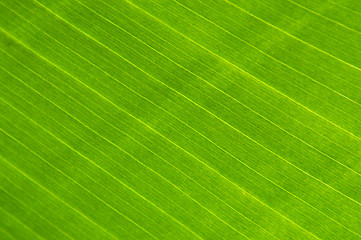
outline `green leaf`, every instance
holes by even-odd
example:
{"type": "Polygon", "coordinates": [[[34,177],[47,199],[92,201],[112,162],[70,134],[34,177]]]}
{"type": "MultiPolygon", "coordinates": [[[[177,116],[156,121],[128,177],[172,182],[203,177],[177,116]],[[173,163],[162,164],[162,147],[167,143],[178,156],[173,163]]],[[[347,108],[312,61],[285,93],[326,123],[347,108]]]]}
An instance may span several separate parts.
{"type": "Polygon", "coordinates": [[[361,239],[361,3],[353,0],[63,0],[5,0],[0,3],[1,86],[0,91],[1,138],[0,157],[0,239],[207,239],[300,239],[361,239]]]}

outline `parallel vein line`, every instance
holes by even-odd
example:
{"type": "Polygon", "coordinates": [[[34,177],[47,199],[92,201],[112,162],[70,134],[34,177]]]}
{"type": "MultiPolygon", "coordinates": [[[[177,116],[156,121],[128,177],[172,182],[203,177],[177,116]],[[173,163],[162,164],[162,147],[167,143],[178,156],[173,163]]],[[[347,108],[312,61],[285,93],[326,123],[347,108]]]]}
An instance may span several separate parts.
{"type": "Polygon", "coordinates": [[[128,1],[129,0],[124,0],[126,1],[133,6],[143,12],[150,16],[169,28],[176,32],[182,36],[200,47],[215,56],[216,56],[221,59],[228,64],[239,70],[241,72],[265,86],[270,89],[274,91],[293,102],[298,105],[327,122],[331,124],[352,136],[357,139],[361,141],[361,138],[357,136],[345,129],[331,121],[325,118],[312,110],[283,93],[271,86],[262,81],[244,70],[215,53],[206,48],[188,37],[172,27],[167,24],[158,18],[154,16],[145,10],[141,8],[133,3],[128,1]]]}
{"type": "MultiPolygon", "coordinates": [[[[258,145],[274,155],[277,156],[282,159],[286,162],[293,166],[300,171],[312,178],[337,192],[352,201],[361,206],[361,204],[352,198],[335,189],[331,186],[323,182],[322,181],[306,172],[293,164],[279,155],[273,152],[273,151],[259,143],[255,140],[242,132],[222,119],[203,107],[189,98],[175,90],[176,89],[170,88],[174,91],[194,104],[222,122],[231,128],[247,138],[258,145]]],[[[89,37],[115,54],[119,56],[124,59],[124,58],[114,51],[110,49],[106,46],[76,27],[68,22],[68,24],[72,25],[75,28],[82,32],[89,37]]],[[[154,77],[129,61],[129,60],[125,59],[126,61],[147,75],[153,78],[155,78],[154,77]]],[[[157,81],[166,86],[168,86],[167,85],[156,79],[157,81]]]]}
{"type": "MultiPolygon", "coordinates": [[[[220,173],[216,171],[216,170],[207,165],[192,154],[181,147],[163,135],[147,124],[146,123],[127,112],[115,104],[99,93],[95,90],[83,83],[78,79],[58,66],[48,60],[30,48],[19,40],[12,36],[11,34],[7,33],[10,36],[25,47],[26,48],[33,52],[47,62],[54,66],[68,75],[92,91],[118,109],[123,112],[130,116],[141,123],[146,126],[150,129],[155,132],[163,138],[166,139],[195,159],[203,164],[212,171],[219,175],[224,179],[229,182],[237,188],[244,192],[246,192],[244,190],[235,183],[231,181],[220,173]]],[[[263,202],[254,196],[249,194],[253,198],[260,203],[270,209],[284,218],[297,226],[316,238],[318,238],[310,232],[300,226],[279,212],[263,202]]],[[[191,101],[188,97],[187,99],[191,101]]]]}
{"type": "MultiPolygon", "coordinates": [[[[361,158],[361,157],[355,154],[349,150],[340,145],[312,128],[306,125],[295,118],[291,116],[285,112],[271,104],[267,101],[265,99],[261,98],[248,90],[245,88],[234,82],[233,83],[235,84],[239,87],[246,91],[253,96],[257,98],[271,107],[278,110],[279,111],[291,118],[298,123],[302,125],[322,137],[335,144],[339,147],[345,150],[353,155],[358,158],[361,158]]],[[[229,78],[225,76],[211,67],[207,65],[190,55],[185,52],[172,44],[166,40],[156,34],[133,19],[130,18],[124,15],[112,6],[108,5],[104,2],[103,1],[104,4],[123,15],[123,16],[132,21],[159,39],[175,48],[179,51],[186,55],[190,58],[196,61],[203,66],[209,69],[223,77],[227,79],[228,81],[232,82],[229,78]]],[[[66,48],[73,52],[79,56],[79,55],[72,50],[62,44],[44,32],[44,34],[45,34],[66,48]]],[[[110,62],[109,63],[109,64],[120,70],[122,70],[110,62]]],[[[98,66],[94,65],[93,64],[94,67],[99,68],[98,66]]],[[[39,30],[43,32],[43,31],[39,29],[39,30]]]]}
{"type": "Polygon", "coordinates": [[[24,206],[31,211],[35,213],[42,219],[44,220],[60,232],[65,236],[70,239],[75,239],[70,236],[69,235],[69,234],[65,232],[56,225],[43,216],[37,211],[30,206],[23,202],[23,201],[16,197],[8,191],[2,186],[0,184],[0,189],[2,189],[6,194],[10,196],[24,206]]]}
{"type": "MultiPolygon", "coordinates": [[[[360,49],[356,48],[348,42],[345,42],[325,33],[310,25],[305,26],[305,27],[313,30],[320,34],[337,42],[341,44],[343,44],[347,46],[354,51],[360,51],[360,49]]],[[[265,4],[267,3],[261,2],[259,3],[271,10],[277,12],[277,14],[279,14],[292,21],[297,22],[298,20],[292,17],[285,14],[285,13],[278,10],[270,5],[265,4]]],[[[317,68],[327,71],[327,70],[324,69],[319,67],[315,64],[311,62],[310,63],[307,59],[303,59],[305,60],[316,67],[317,68]]],[[[354,86],[358,88],[361,88],[359,87],[352,84],[354,86]]],[[[289,51],[287,51],[290,53],[293,53],[289,51]]],[[[346,82],[346,79],[342,79],[345,80],[346,82]]],[[[197,0],[199,1],[201,0],[197,0]]]]}
{"type": "MultiPolygon", "coordinates": [[[[274,184],[278,187],[289,193],[304,203],[305,203],[310,206],[317,211],[329,218],[336,223],[354,233],[354,232],[341,224],[332,218],[320,211],[316,208],[298,197],[295,195],[287,191],[287,190],[276,184],[271,180],[267,178],[253,169],[252,168],[233,156],[233,155],[230,156],[238,161],[239,161],[248,168],[265,178],[267,180],[274,184]]],[[[106,72],[105,72],[101,69],[87,60],[80,56],[82,58],[91,64],[95,67],[99,69],[109,76],[113,78],[115,78],[106,72]]],[[[311,148],[314,148],[316,150],[329,158],[331,158],[327,155],[326,155],[317,149],[313,147],[311,148]]],[[[224,151],[229,155],[229,153],[224,150],[217,145],[216,146],[224,151]]],[[[207,140],[211,142],[213,143],[211,144],[216,144],[208,139],[207,140]]],[[[143,99],[144,97],[140,95],[143,99]]],[[[149,102],[149,101],[147,98],[146,100],[149,102]]],[[[54,39],[56,41],[59,43],[58,41],[54,39]]],[[[60,44],[64,46],[64,45],[60,43],[60,44]]],[[[80,55],[76,53],[78,56],[80,55]]],[[[202,135],[202,137],[206,137],[204,136],[202,135]]],[[[70,50],[73,52],[75,51],[70,50]]],[[[138,95],[140,94],[135,93],[138,95]]],[[[335,159],[332,160],[336,161],[335,159]]],[[[135,92],[132,90],[131,90],[131,91],[135,92]]],[[[356,235],[358,234],[356,233],[355,233],[356,235]]],[[[117,81],[116,78],[115,80],[117,81]]],[[[121,84],[123,85],[122,82],[121,84]]],[[[174,117],[173,114],[172,116],[174,117]]],[[[159,107],[158,105],[157,107],[159,107]]],[[[163,108],[162,110],[164,110],[163,108]]],[[[193,128],[192,130],[194,130],[193,128]]]]}
{"type": "MultiPolygon", "coordinates": [[[[8,176],[1,174],[4,179],[5,179],[14,186],[21,191],[23,192],[21,193],[26,193],[27,195],[27,197],[32,196],[30,197],[34,198],[34,196],[25,190],[24,191],[24,187],[21,186],[8,176]]],[[[52,214],[53,215],[57,215],[60,219],[61,217],[62,221],[66,221],[68,220],[60,216],[57,212],[50,208],[49,207],[49,206],[42,202],[40,202],[42,208],[47,210],[47,212],[52,214]]],[[[75,227],[77,232],[79,232],[88,238],[90,238],[89,234],[85,233],[84,231],[79,228],[76,228],[76,226],[73,227],[75,227]]],[[[18,156],[15,154],[14,154],[14,155],[18,156]]],[[[29,198],[27,198],[28,201],[29,198]]],[[[9,151],[9,148],[8,149],[9,151]]]]}
{"type": "MultiPolygon", "coordinates": [[[[330,156],[318,149],[312,145],[301,139],[296,136],[283,128],[258,112],[232,96],[207,81],[203,78],[195,74],[174,61],[150,46],[146,43],[139,39],[122,28],[109,20],[106,21],[108,21],[112,24],[131,35],[132,36],[144,44],[169,60],[193,75],[200,79],[204,82],[217,90],[228,97],[246,108],[260,117],[278,128],[294,138],[311,148],[330,159],[336,162],[349,170],[359,176],[361,176],[361,174],[330,156]]],[[[101,16],[100,14],[97,15],[101,16]]]]}
{"type": "MultiPolygon", "coordinates": [[[[87,157],[69,145],[39,124],[29,117],[24,114],[13,106],[1,98],[0,99],[16,111],[44,130],[45,131],[50,135],[65,145],[70,149],[75,152],[80,156],[87,160],[96,166],[105,173],[121,184],[123,186],[141,198],[166,215],[196,236],[197,238],[202,239],[199,235],[195,233],[182,223],[180,222],[172,216],[160,208],[152,202],[121,181],[109,172],[87,157]]],[[[103,200],[85,188],[81,187],[113,210],[140,228],[155,239],[159,239],[138,224],[136,223],[128,217],[121,213],[113,207],[111,206],[103,200]]],[[[64,175],[75,183],[77,183],[76,181],[58,169],[50,163],[40,156],[32,151],[35,155],[39,157],[45,161],[51,166],[56,169],[64,175]]],[[[78,184],[76,184],[80,186],[82,185],[78,184]]]]}
{"type": "MultiPolygon", "coordinates": [[[[158,239],[142,227],[137,224],[132,220],[111,206],[99,197],[80,184],[68,175],[56,167],[44,158],[42,157],[33,150],[20,141],[10,134],[4,130],[0,130],[20,145],[39,158],[48,165],[50,166],[57,171],[77,185],[93,196],[101,202],[112,209],[113,210],[118,214],[122,216],[129,221],[140,228],[153,238],[158,239]]],[[[38,124],[30,118],[1,98],[0,99],[2,101],[18,112],[26,118],[46,131],[42,126],[38,124]]],[[[124,229],[124,230],[128,231],[125,229],[124,229]]],[[[118,239],[120,238],[115,238],[118,239]]]]}
{"type": "Polygon", "coordinates": [[[210,86],[229,98],[246,108],[258,116],[275,126],[286,133],[304,144],[330,159],[335,162],[336,162],[349,170],[359,176],[361,176],[361,174],[357,172],[351,168],[340,162],[323,152],[310,144],[299,138],[283,128],[258,112],[232,96],[225,92],[203,78],[186,68],[174,61],[170,58],[158,51],[143,41],[127,31],[118,25],[106,18],[100,14],[99,14],[94,10],[81,3],[77,0],[75,0],[88,9],[104,19],[111,24],[125,32],[151,49],[159,54],[186,71],[195,76],[210,86]]]}
{"type": "Polygon", "coordinates": [[[340,4],[332,0],[327,0],[332,3],[333,3],[333,4],[345,9],[346,9],[356,14],[361,16],[361,13],[354,10],[346,6],[340,4]]]}
{"type": "MultiPolygon", "coordinates": [[[[181,171],[169,162],[135,139],[112,124],[107,121],[97,114],[82,104],[77,101],[67,94],[49,82],[44,79],[40,76],[32,71],[32,72],[45,81],[53,86],[59,91],[66,95],[74,101],[89,111],[100,119],[119,131],[120,132],[130,138],[149,151],[176,170],[201,187],[238,213],[239,214],[244,217],[248,220],[254,223],[253,221],[242,214],[226,203],[201,185],[196,182],[190,177],[181,171]]],[[[142,162],[132,156],[123,149],[117,145],[108,140],[102,136],[97,132],[93,130],[78,120],[72,115],[67,112],[51,101],[52,104],[67,114],[99,136],[109,142],[117,148],[123,152],[130,156],[139,163],[172,185],[178,190],[194,201],[203,208],[209,211],[209,210],[189,196],[189,195],[185,193],[180,189],[158,173],[146,165],[142,162]]],[[[34,91],[34,89],[29,86],[24,82],[12,74],[7,72],[12,76],[34,91]]],[[[82,138],[78,136],[70,130],[66,128],[66,127],[59,123],[62,126],[75,135],[79,138],[82,139],[82,138]]],[[[140,95],[144,99],[156,106],[160,108],[158,105],[156,105],[152,102],[140,95]]],[[[210,212],[211,214],[215,216],[223,222],[223,220],[216,216],[214,213],[210,212]]],[[[39,93],[37,93],[48,101],[49,100],[39,93]]],[[[269,232],[261,227],[255,223],[258,226],[267,232],[269,232]]],[[[100,151],[100,150],[89,144],[91,146],[100,151]]],[[[109,156],[102,152],[105,156],[109,156]]],[[[26,100],[19,96],[21,98],[25,101],[26,100]]],[[[167,111],[165,110],[161,108],[162,110],[167,111]]],[[[6,71],[8,70],[3,70],[6,71]]]]}
{"type": "Polygon", "coordinates": [[[311,13],[327,20],[348,30],[349,30],[358,34],[361,35],[361,33],[358,31],[339,22],[323,15],[313,10],[298,3],[294,1],[290,0],[285,0],[307,11],[311,13]]]}
{"type": "MultiPolygon", "coordinates": [[[[6,210],[2,207],[0,205],[0,211],[4,212],[4,213],[12,218],[26,229],[28,230],[38,237],[39,239],[46,240],[46,239],[41,236],[30,227],[18,218],[6,210]]],[[[0,158],[5,162],[7,162],[7,160],[3,157],[0,158]]]]}
{"type": "MultiPolygon", "coordinates": [[[[198,13],[184,5],[175,0],[172,0],[184,8],[198,16],[203,19],[212,24],[223,31],[239,40],[240,41],[253,48],[259,52],[275,61],[288,68],[300,75],[305,77],[309,79],[313,82],[333,92],[338,95],[355,104],[361,107],[361,104],[331,88],[324,84],[316,80],[302,72],[298,70],[284,62],[272,56],[258,48],[244,40],[237,36],[231,32],[225,29],[219,25],[210,20],[198,13]]],[[[222,42],[226,47],[227,45],[222,42]]],[[[231,49],[236,50],[234,49],[230,47],[231,49]]]]}
{"type": "MultiPolygon", "coordinates": [[[[240,232],[235,228],[220,218],[215,214],[211,211],[206,208],[196,200],[189,195],[183,191],[178,187],[165,178],[157,172],[152,169],[133,156],[117,145],[100,134],[92,129],[88,126],[83,123],[75,117],[63,109],[47,98],[26,84],[22,81],[21,80],[22,83],[31,89],[45,99],[61,110],[91,131],[123,152],[136,161],[141,164],[161,178],[174,187],[179,191],[185,195],[197,204],[224,223],[231,228],[242,235],[243,235],[247,238],[244,234],[240,232]]],[[[18,78],[13,75],[12,76],[19,80],[18,78]]],[[[42,127],[43,129],[49,133],[46,129],[42,127]]],[[[166,162],[171,165],[167,160],[166,162]]],[[[55,135],[52,134],[53,138],[55,135]]],[[[31,119],[27,117],[26,115],[27,119],[31,119]]],[[[58,123],[61,125],[63,124],[58,123]]],[[[66,129],[69,131],[71,130],[66,129]]]]}
{"type": "MultiPolygon", "coordinates": [[[[265,148],[266,150],[275,155],[279,157],[296,168],[300,171],[308,175],[312,178],[316,180],[334,190],[345,197],[359,204],[357,201],[339,191],[335,189],[331,186],[323,182],[317,178],[309,174],[288,161],[280,156],[269,149],[260,144],[234,127],[227,123],[222,119],[210,112],[188,98],[186,96],[182,95],[183,96],[196,105],[206,111],[232,128],[248,138],[249,139],[254,142],[261,147],[265,148]]],[[[121,56],[100,42],[81,30],[76,27],[62,18],[58,15],[39,3],[41,5],[49,11],[78,30],[101,45],[105,47],[114,53],[120,56],[121,58],[121,56]]],[[[146,74],[152,77],[152,76],[147,73],[127,60],[125,59],[128,62],[146,74]]]]}
{"type": "MultiPolygon", "coordinates": [[[[55,155],[59,157],[60,157],[59,154],[58,154],[52,150],[47,146],[42,143],[38,140],[29,135],[30,134],[23,129],[19,128],[16,124],[12,123],[11,122],[10,120],[4,117],[1,117],[4,119],[15,127],[19,129],[24,133],[28,135],[26,136],[37,142],[49,151],[53,153],[55,155]]],[[[121,198],[113,192],[104,186],[101,186],[109,192],[111,193],[117,198],[124,202],[129,206],[146,217],[145,215],[132,205],[128,202],[121,198]]],[[[83,174],[94,182],[98,182],[97,181],[86,173],[81,169],[77,167],[73,167],[78,170],[83,174]]],[[[76,135],[68,129],[66,127],[66,130],[88,144],[90,146],[99,151],[101,151],[88,143],[83,139],[77,135],[76,135]]],[[[19,96],[17,95],[19,97],[26,102],[30,104],[31,104],[19,96]]],[[[110,157],[102,152],[101,153],[105,156],[110,157]]],[[[154,220],[149,218],[148,217],[149,220],[154,222],[154,220]]],[[[41,111],[41,110],[37,108],[34,106],[37,110],[41,111]]],[[[65,128],[64,126],[57,122],[57,123],[65,128]]],[[[94,196],[96,194],[89,193],[94,196]]],[[[15,95],[16,95],[16,93],[12,93],[15,95]]],[[[68,159],[64,159],[65,161],[68,159]]],[[[111,160],[115,161],[114,159],[111,160]]],[[[11,92],[11,90],[8,91],[11,92]]],[[[80,187],[82,187],[81,184],[80,187]]]]}
{"type": "MultiPolygon", "coordinates": [[[[338,190],[327,184],[300,168],[295,165],[282,157],[268,148],[264,146],[252,138],[240,131],[239,130],[211,112],[184,95],[175,90],[171,88],[174,91],[191,102],[205,111],[236,131],[238,132],[250,140],[274,155],[278,157],[305,174],[324,185],[337,192],[341,195],[358,204],[361,205],[361,204],[352,198],[344,194],[338,190]]],[[[94,38],[88,34],[84,32],[69,22],[40,3],[38,4],[42,6],[52,13],[60,19],[67,23],[77,30],[107,49],[120,57],[129,63],[133,66],[140,70],[147,75],[155,79],[154,77],[128,60],[121,56],[116,52],[94,38]]],[[[157,79],[157,81],[166,86],[170,88],[170,87],[157,79]]],[[[33,1],[37,2],[36,0],[33,1]]]]}
{"type": "Polygon", "coordinates": [[[296,40],[301,42],[306,45],[326,55],[341,62],[346,65],[359,71],[361,71],[361,69],[360,68],[349,63],[327,52],[305,41],[295,36],[276,26],[268,22],[249,12],[235,4],[227,0],[223,0],[226,2],[235,7],[241,11],[244,12],[249,15],[266,24],[274,28],[292,38],[296,40]]]}
{"type": "MultiPolygon", "coordinates": [[[[133,90],[129,88],[129,90],[130,90],[145,100],[149,102],[167,113],[176,119],[181,122],[211,143],[236,160],[240,162],[248,168],[250,169],[257,174],[261,176],[283,190],[287,192],[301,201],[312,207],[312,208],[334,221],[338,224],[346,229],[348,229],[347,228],[335,220],[331,218],[327,215],[320,211],[316,208],[298,197],[287,191],[287,190],[276,184],[271,180],[267,178],[234,156],[221,147],[193,128],[166,110],[155,104],[148,99],[133,90]]],[[[135,140],[137,143],[141,145],[154,154],[159,157],[168,164],[170,163],[161,157],[142,144],[135,140]]],[[[96,114],[94,113],[96,116],[100,118],[107,123],[118,130],[123,134],[127,135],[129,137],[134,140],[132,137],[126,134],[96,114]]],[[[114,77],[105,72],[107,75],[113,78],[114,77]]],[[[58,90],[67,95],[67,94],[57,88],[58,90]]],[[[54,85],[50,83],[44,79],[44,81],[45,81],[54,86],[54,85]]],[[[239,212],[231,207],[234,210],[240,214],[239,212]]],[[[84,106],[80,104],[88,110],[91,111],[84,106]]],[[[77,101],[72,98],[71,99],[77,102],[78,103],[77,101]]],[[[31,69],[30,71],[34,73],[31,69]]],[[[124,86],[128,88],[125,84],[124,86]]],[[[186,174],[187,178],[189,178],[186,174]]],[[[170,165],[173,167],[175,166],[170,165]]],[[[94,67],[96,67],[95,64],[94,67]]],[[[179,171],[178,168],[177,171],[179,171]]]]}
{"type": "MultiPolygon", "coordinates": [[[[13,168],[27,178],[32,182],[37,185],[42,189],[55,198],[74,211],[85,219],[93,224],[106,233],[114,239],[119,239],[112,234],[89,218],[78,210],[76,209],[60,198],[52,192],[40,184],[24,172],[18,168],[10,162],[3,158],[5,162],[6,162],[13,168]]],[[[2,129],[0,129],[0,131],[15,140],[14,138],[2,129]]]]}

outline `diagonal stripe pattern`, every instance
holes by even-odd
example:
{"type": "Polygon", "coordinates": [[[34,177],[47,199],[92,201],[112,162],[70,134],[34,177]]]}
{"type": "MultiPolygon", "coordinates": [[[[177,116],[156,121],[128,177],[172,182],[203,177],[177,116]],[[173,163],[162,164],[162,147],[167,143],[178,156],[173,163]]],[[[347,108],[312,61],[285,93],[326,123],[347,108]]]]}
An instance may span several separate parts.
{"type": "Polygon", "coordinates": [[[0,45],[1,49],[0,126],[0,239],[256,239],[361,239],[361,4],[351,0],[270,0],[240,1],[230,0],[72,0],[60,1],[38,0],[6,0],[1,2],[0,45]]]}

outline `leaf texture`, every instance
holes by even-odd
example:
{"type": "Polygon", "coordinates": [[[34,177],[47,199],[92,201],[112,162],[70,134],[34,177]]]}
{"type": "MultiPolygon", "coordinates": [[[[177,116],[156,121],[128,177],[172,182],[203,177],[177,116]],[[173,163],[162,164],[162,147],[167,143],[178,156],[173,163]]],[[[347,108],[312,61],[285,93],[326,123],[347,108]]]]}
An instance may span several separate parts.
{"type": "Polygon", "coordinates": [[[0,2],[1,87],[0,91],[0,239],[206,239],[281,239],[333,239],[338,240],[361,239],[361,3],[353,0],[120,0],[5,0],[0,2]]]}

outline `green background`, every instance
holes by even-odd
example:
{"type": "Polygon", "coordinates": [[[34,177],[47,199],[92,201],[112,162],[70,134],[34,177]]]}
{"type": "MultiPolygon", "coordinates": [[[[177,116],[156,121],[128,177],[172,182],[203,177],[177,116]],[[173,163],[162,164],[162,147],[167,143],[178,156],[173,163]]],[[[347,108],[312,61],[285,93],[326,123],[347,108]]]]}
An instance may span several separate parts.
{"type": "Polygon", "coordinates": [[[361,239],[361,2],[354,0],[91,0],[5,0],[0,2],[0,117],[0,239],[181,239],[257,239],[333,239],[338,240],[361,239]]]}

